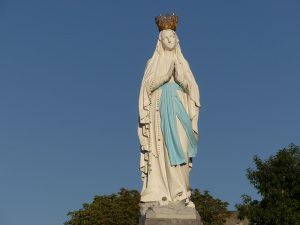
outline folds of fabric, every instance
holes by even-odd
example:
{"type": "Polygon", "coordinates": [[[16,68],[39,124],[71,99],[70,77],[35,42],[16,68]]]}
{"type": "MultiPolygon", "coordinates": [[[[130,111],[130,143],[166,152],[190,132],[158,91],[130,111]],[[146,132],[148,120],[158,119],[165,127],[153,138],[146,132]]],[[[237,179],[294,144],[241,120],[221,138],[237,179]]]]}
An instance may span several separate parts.
{"type": "Polygon", "coordinates": [[[176,83],[167,83],[161,86],[162,91],[160,103],[160,107],[161,125],[162,132],[168,152],[171,166],[187,163],[184,154],[178,133],[176,119],[178,118],[182,125],[185,131],[186,135],[188,139],[189,148],[188,149],[189,157],[195,157],[197,153],[197,141],[195,137],[193,129],[191,120],[178,96],[177,95],[177,90],[181,90],[181,87],[176,83]]]}

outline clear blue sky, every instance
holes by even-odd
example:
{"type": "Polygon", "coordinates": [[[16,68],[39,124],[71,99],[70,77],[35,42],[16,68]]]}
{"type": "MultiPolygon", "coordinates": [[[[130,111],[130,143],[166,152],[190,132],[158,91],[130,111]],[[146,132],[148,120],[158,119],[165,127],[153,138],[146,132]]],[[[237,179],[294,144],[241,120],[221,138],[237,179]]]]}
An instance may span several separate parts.
{"type": "Polygon", "coordinates": [[[158,33],[154,20],[155,16],[162,12],[176,12],[180,18],[178,33],[183,51],[191,66],[201,89],[202,110],[200,114],[199,127],[200,131],[199,154],[195,160],[191,178],[192,187],[210,191],[212,195],[230,203],[231,210],[245,192],[257,198],[256,192],[245,177],[245,169],[253,165],[252,158],[255,153],[264,159],[292,142],[299,145],[300,107],[299,95],[300,73],[300,4],[299,0],[207,1],[117,1],[75,0],[29,1],[0,0],[0,225],[50,225],[61,224],[68,219],[65,213],[81,208],[83,202],[91,202],[94,195],[109,194],[117,191],[122,187],[139,190],[141,186],[139,169],[139,145],[137,135],[137,106],[138,94],[145,64],[154,51],[158,33]]]}

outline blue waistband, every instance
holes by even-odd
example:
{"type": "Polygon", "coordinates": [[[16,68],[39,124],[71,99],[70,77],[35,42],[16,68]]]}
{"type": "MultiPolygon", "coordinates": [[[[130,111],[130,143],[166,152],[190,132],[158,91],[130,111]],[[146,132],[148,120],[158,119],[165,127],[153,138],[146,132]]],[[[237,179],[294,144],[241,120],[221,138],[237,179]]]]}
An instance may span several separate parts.
{"type": "Polygon", "coordinates": [[[176,118],[178,118],[182,125],[184,129],[188,139],[189,149],[189,157],[194,157],[197,152],[197,145],[193,130],[191,121],[182,103],[177,95],[177,90],[181,90],[181,87],[176,83],[167,83],[161,86],[162,92],[160,103],[161,126],[164,139],[166,144],[171,165],[179,165],[183,163],[187,163],[184,154],[181,144],[177,129],[177,123],[176,118]]]}

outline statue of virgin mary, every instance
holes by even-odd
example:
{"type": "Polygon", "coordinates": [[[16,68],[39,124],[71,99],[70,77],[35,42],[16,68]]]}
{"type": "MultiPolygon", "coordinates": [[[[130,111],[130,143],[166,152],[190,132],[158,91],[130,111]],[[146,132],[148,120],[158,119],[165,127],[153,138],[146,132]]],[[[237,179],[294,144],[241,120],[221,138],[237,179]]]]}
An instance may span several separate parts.
{"type": "Polygon", "coordinates": [[[140,157],[140,168],[143,185],[141,193],[141,202],[156,202],[160,205],[167,205],[171,202],[183,201],[187,207],[194,207],[194,204],[190,200],[191,193],[190,188],[189,175],[192,165],[192,158],[196,156],[197,152],[198,132],[198,117],[200,106],[200,100],[199,89],[192,72],[187,61],[182,54],[178,37],[175,31],[178,21],[178,16],[174,15],[165,15],[156,17],[156,23],[159,29],[158,41],[153,55],[148,61],[145,70],[141,86],[139,98],[139,119],[138,134],[141,148],[140,157]]]}

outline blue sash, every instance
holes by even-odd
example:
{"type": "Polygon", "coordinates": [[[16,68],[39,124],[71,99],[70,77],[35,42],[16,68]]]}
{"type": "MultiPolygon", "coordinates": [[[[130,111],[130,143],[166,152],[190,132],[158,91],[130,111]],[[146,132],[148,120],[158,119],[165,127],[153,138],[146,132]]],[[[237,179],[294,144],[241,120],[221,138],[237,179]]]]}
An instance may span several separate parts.
{"type": "Polygon", "coordinates": [[[187,163],[184,154],[178,133],[177,128],[177,124],[176,117],[178,118],[182,125],[185,131],[188,141],[189,146],[188,149],[189,157],[195,157],[197,153],[197,142],[192,128],[192,124],[190,119],[182,103],[177,95],[177,90],[182,90],[180,86],[176,83],[167,83],[161,86],[162,92],[160,100],[160,106],[161,126],[162,132],[168,152],[170,162],[172,166],[187,163]]]}

